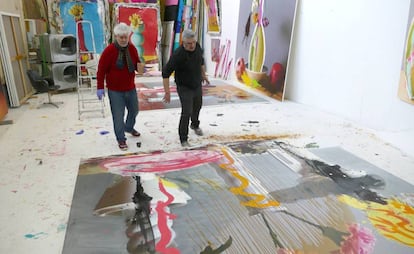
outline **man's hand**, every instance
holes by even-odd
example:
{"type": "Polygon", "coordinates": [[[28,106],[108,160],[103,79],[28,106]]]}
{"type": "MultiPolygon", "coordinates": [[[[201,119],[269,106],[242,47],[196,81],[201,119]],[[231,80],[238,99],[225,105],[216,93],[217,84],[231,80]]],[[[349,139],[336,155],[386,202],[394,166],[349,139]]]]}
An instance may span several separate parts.
{"type": "Polygon", "coordinates": [[[165,92],[165,94],[163,98],[163,102],[168,103],[170,103],[170,98],[171,100],[170,96],[170,92],[165,92]]]}
{"type": "Polygon", "coordinates": [[[145,71],[145,63],[137,63],[137,71],[138,75],[143,75],[145,71]]]}
{"type": "Polygon", "coordinates": [[[96,94],[97,94],[98,99],[101,100],[103,100],[101,99],[105,96],[105,92],[104,89],[98,89],[96,94]]]}
{"type": "Polygon", "coordinates": [[[210,85],[210,82],[207,77],[204,77],[202,81],[204,84],[205,85],[210,85]]]}

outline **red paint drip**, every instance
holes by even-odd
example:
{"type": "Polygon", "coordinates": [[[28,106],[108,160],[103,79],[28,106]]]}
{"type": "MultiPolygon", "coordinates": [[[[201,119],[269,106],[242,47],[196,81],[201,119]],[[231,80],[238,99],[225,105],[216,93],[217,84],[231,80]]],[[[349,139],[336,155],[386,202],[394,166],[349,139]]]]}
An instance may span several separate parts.
{"type": "Polygon", "coordinates": [[[155,247],[157,252],[168,254],[178,254],[181,252],[175,248],[167,248],[168,245],[171,241],[172,237],[172,233],[167,224],[167,218],[174,219],[176,218],[176,215],[166,212],[165,209],[167,206],[173,202],[174,198],[171,194],[167,192],[167,191],[163,185],[161,179],[159,182],[159,188],[161,192],[167,196],[167,202],[158,201],[155,209],[158,215],[158,227],[161,233],[161,237],[155,247]]]}

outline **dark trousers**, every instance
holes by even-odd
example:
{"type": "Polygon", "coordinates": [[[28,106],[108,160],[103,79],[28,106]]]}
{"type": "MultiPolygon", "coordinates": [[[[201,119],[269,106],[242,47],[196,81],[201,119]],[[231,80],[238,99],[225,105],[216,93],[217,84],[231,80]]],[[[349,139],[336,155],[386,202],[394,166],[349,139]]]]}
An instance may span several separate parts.
{"type": "Polygon", "coordinates": [[[194,128],[198,128],[200,123],[199,119],[199,115],[202,105],[202,90],[201,85],[199,88],[193,89],[181,86],[177,86],[177,91],[180,99],[181,105],[181,114],[178,131],[181,142],[187,141],[188,137],[190,119],[191,121],[191,126],[194,128]]]}

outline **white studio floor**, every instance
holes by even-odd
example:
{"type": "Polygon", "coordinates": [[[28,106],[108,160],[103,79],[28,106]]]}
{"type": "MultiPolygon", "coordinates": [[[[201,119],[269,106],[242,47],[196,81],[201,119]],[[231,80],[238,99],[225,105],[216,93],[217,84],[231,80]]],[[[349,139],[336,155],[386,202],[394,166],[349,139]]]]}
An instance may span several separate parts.
{"type": "MultiPolygon", "coordinates": [[[[51,100],[64,102],[58,109],[48,104],[37,108],[47,98],[46,94],[36,95],[19,108],[10,109],[5,120],[13,120],[13,124],[0,126],[0,200],[2,205],[0,213],[0,253],[61,253],[63,246],[75,183],[78,172],[80,159],[126,153],[181,149],[177,132],[180,109],[141,111],[137,118],[137,129],[143,134],[138,138],[128,137],[129,150],[125,152],[120,151],[112,131],[112,121],[107,100],[105,118],[98,114],[84,114],[78,121],[77,100],[77,92],[68,92],[54,95],[51,100]],[[136,146],[136,142],[142,142],[141,147],[136,146]]],[[[280,137],[283,141],[298,147],[313,143],[320,147],[338,146],[383,169],[409,182],[414,185],[414,148],[413,139],[400,139],[397,133],[381,133],[381,137],[388,137],[387,141],[383,140],[374,132],[341,118],[326,113],[315,111],[306,106],[287,101],[283,103],[267,98],[265,103],[226,104],[203,107],[200,117],[204,137],[199,137],[190,132],[189,143],[196,145],[229,141],[238,137],[251,135],[280,137]]]]}

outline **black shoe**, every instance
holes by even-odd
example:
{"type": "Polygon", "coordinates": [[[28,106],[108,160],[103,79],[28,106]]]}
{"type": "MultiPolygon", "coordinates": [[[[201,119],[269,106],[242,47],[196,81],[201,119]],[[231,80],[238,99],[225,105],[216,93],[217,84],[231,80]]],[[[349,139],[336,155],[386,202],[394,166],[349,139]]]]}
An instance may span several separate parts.
{"type": "Polygon", "coordinates": [[[190,145],[188,141],[183,141],[182,143],[181,141],[181,146],[184,147],[190,147],[190,145]]]}
{"type": "Polygon", "coordinates": [[[191,129],[193,129],[196,135],[201,136],[203,135],[203,132],[201,128],[197,127],[190,126],[191,129]]]}

